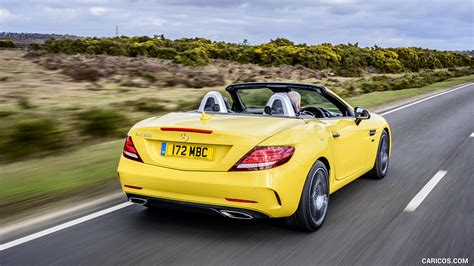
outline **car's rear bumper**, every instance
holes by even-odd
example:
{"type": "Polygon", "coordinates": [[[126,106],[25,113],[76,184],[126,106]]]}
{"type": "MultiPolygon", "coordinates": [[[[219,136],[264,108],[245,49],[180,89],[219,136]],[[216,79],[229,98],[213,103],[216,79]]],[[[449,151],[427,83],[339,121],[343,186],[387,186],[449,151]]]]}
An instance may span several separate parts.
{"type": "Polygon", "coordinates": [[[123,191],[128,194],[146,197],[152,201],[166,200],[210,206],[217,210],[228,208],[251,211],[269,217],[282,217],[289,216],[295,212],[298,205],[303,185],[309,170],[295,162],[291,160],[287,164],[268,170],[244,172],[212,172],[184,171],[156,166],[137,162],[122,157],[119,164],[118,172],[123,191]],[[245,200],[253,202],[241,202],[229,201],[229,199],[245,200]]]}

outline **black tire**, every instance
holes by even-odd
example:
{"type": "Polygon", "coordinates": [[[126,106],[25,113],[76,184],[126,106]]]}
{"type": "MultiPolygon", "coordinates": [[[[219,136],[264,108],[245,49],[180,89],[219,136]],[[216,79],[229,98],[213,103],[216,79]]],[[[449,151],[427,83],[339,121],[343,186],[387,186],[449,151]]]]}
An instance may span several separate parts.
{"type": "Polygon", "coordinates": [[[298,208],[292,216],[286,218],[286,222],[291,228],[299,230],[312,232],[318,230],[324,223],[327,213],[329,202],[329,178],[326,166],[318,160],[313,166],[306,179],[306,181],[303,189],[298,208]]]}
{"type": "Polygon", "coordinates": [[[384,130],[383,130],[380,138],[379,145],[375,162],[373,168],[368,172],[367,176],[374,179],[381,179],[385,177],[387,173],[389,164],[389,145],[390,141],[388,133],[384,130]]]}

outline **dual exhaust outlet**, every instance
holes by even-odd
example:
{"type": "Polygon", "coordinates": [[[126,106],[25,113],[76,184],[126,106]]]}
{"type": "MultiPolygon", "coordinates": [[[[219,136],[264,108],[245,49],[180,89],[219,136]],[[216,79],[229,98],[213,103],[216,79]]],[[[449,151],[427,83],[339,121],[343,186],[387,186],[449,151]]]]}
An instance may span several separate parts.
{"type": "MultiPolygon", "coordinates": [[[[225,217],[233,219],[249,220],[254,218],[253,216],[244,212],[237,211],[233,210],[220,210],[212,209],[225,217]]],[[[136,197],[129,197],[129,201],[133,203],[141,205],[145,205],[147,203],[147,199],[140,198],[136,197]]]]}
{"type": "Polygon", "coordinates": [[[225,217],[233,219],[240,219],[249,220],[254,218],[254,217],[246,213],[238,211],[230,210],[219,210],[218,212],[225,217]]]}

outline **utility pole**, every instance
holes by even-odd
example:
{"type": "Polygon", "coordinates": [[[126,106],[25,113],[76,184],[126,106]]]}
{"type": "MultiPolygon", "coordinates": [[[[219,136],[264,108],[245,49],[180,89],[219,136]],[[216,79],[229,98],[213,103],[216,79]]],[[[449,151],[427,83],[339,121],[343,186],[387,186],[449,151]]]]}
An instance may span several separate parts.
{"type": "Polygon", "coordinates": [[[119,35],[119,29],[118,25],[116,25],[115,32],[116,37],[120,36],[119,35]]]}

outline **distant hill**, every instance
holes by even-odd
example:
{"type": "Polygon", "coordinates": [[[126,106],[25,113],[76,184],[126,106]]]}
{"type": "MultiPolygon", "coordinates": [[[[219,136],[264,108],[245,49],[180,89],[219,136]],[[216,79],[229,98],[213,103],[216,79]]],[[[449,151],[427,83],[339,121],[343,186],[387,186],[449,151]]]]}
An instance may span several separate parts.
{"type": "Polygon", "coordinates": [[[66,34],[67,35],[59,34],[53,34],[31,33],[27,33],[5,32],[0,32],[0,40],[8,39],[12,40],[16,43],[18,47],[26,47],[31,44],[35,43],[40,44],[44,43],[45,41],[52,38],[57,39],[79,39],[84,37],[79,36],[66,34]]]}

